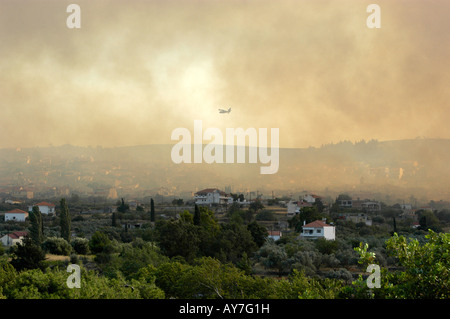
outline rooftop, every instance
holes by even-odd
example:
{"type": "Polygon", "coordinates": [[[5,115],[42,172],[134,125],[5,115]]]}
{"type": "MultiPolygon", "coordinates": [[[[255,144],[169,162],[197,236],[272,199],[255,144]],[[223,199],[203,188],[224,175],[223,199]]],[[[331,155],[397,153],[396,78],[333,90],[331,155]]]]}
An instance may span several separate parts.
{"type": "Polygon", "coordinates": [[[8,235],[9,237],[13,239],[19,239],[20,237],[24,237],[29,233],[25,231],[17,231],[9,234],[8,235]]]}
{"type": "Polygon", "coordinates": [[[15,210],[8,211],[5,213],[16,214],[28,214],[28,213],[22,210],[18,209],[13,209],[15,210]]]}
{"type": "Polygon", "coordinates": [[[303,226],[305,229],[305,227],[307,228],[309,227],[313,228],[328,227],[332,227],[332,225],[327,224],[324,222],[320,220],[316,220],[303,226]]]}
{"type": "Polygon", "coordinates": [[[33,205],[36,206],[45,206],[54,207],[55,205],[51,203],[45,202],[40,202],[40,203],[33,205]]]}

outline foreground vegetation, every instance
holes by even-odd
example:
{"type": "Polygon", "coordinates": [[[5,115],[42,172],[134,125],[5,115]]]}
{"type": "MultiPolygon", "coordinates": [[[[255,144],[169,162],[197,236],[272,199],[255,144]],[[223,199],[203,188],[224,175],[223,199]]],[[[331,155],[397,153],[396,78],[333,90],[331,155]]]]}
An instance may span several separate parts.
{"type": "MultiPolygon", "coordinates": [[[[80,298],[84,299],[127,298],[136,299],[193,298],[336,299],[367,298],[399,299],[408,298],[450,298],[450,233],[418,230],[413,233],[390,233],[381,227],[372,226],[369,235],[364,227],[350,224],[338,226],[347,237],[331,241],[322,240],[310,241],[297,239],[298,232],[294,232],[275,242],[267,239],[267,229],[255,221],[261,207],[254,207],[249,210],[229,209],[226,222],[219,223],[211,210],[197,207],[194,212],[184,211],[175,219],[148,221],[141,228],[135,229],[122,228],[117,220],[97,226],[88,239],[80,234],[89,231],[76,216],[69,223],[65,202],[61,201],[59,218],[46,220],[37,211],[30,215],[32,222],[28,227],[30,235],[22,244],[0,252],[0,298],[12,299],[45,298],[80,298]],[[381,266],[381,284],[379,288],[368,288],[366,268],[370,263],[381,266]],[[67,287],[67,264],[79,264],[81,271],[81,288],[67,287]],[[48,254],[67,256],[62,260],[52,260],[48,254]],[[74,230],[78,237],[69,236],[74,230]]],[[[124,221],[128,210],[119,206],[118,220],[124,221]]]]}

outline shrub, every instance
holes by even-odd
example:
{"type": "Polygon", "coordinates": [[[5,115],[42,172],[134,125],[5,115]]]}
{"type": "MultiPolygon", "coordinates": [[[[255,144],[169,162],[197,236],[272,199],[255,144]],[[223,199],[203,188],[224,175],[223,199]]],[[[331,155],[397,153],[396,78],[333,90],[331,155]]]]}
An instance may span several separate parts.
{"type": "Polygon", "coordinates": [[[74,250],[77,254],[83,255],[87,255],[89,252],[89,242],[87,239],[78,237],[72,240],[72,243],[71,243],[74,250]]]}
{"type": "Polygon", "coordinates": [[[48,252],[52,254],[61,255],[68,255],[70,254],[72,250],[72,246],[63,238],[59,237],[48,237],[44,243],[43,244],[43,249],[48,252]]]}
{"type": "Polygon", "coordinates": [[[89,247],[92,252],[96,254],[99,253],[103,252],[104,249],[111,244],[111,241],[105,233],[98,231],[96,231],[93,235],[89,242],[89,247]]]}

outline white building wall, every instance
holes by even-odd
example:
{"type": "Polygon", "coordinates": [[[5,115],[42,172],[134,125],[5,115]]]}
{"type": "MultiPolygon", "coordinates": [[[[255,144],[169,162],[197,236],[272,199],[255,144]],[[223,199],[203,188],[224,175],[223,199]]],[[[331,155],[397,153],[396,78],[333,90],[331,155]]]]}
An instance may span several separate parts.
{"type": "Polygon", "coordinates": [[[26,214],[22,213],[5,213],[5,221],[13,220],[16,221],[25,221],[26,218],[26,214]]]}
{"type": "Polygon", "coordinates": [[[316,198],[309,194],[304,196],[303,197],[303,198],[306,202],[311,203],[315,203],[316,198]]]}
{"type": "MultiPolygon", "coordinates": [[[[55,207],[43,206],[38,206],[41,213],[42,214],[56,213],[55,212],[55,207]]],[[[33,207],[34,206],[29,206],[28,208],[29,212],[31,212],[33,207]]]]}
{"type": "Polygon", "coordinates": [[[335,240],[335,227],[324,227],[324,235],[325,239],[330,240],[335,240]]]}
{"type": "Polygon", "coordinates": [[[290,201],[287,205],[287,217],[292,217],[299,213],[300,212],[300,208],[298,206],[297,202],[290,201]]]}
{"type": "Polygon", "coordinates": [[[22,239],[14,239],[8,236],[9,235],[5,235],[1,238],[1,242],[4,246],[8,246],[9,247],[22,242],[22,239]]]}
{"type": "Polygon", "coordinates": [[[335,227],[331,226],[327,227],[311,227],[303,228],[303,230],[301,234],[302,237],[308,239],[308,238],[313,239],[324,238],[328,240],[335,240],[335,227]]]}

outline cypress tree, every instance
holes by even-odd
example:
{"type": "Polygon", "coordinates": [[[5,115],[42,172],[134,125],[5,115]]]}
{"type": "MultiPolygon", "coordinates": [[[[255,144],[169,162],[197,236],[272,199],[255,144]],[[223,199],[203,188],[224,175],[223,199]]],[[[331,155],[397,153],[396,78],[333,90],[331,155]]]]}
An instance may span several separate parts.
{"type": "Polygon", "coordinates": [[[116,213],[114,211],[112,214],[112,227],[116,227],[117,225],[116,213]]]}
{"type": "Polygon", "coordinates": [[[31,211],[29,215],[30,221],[30,228],[29,230],[32,243],[40,247],[43,241],[43,226],[42,215],[40,211],[38,206],[34,206],[31,211]]]}
{"type": "Polygon", "coordinates": [[[155,211],[154,202],[153,198],[151,198],[151,202],[150,219],[151,222],[155,222],[155,211]]]}
{"type": "Polygon", "coordinates": [[[60,217],[61,237],[65,239],[66,241],[70,243],[71,231],[71,224],[68,206],[67,206],[65,198],[60,199],[60,210],[61,208],[60,217]]]}

